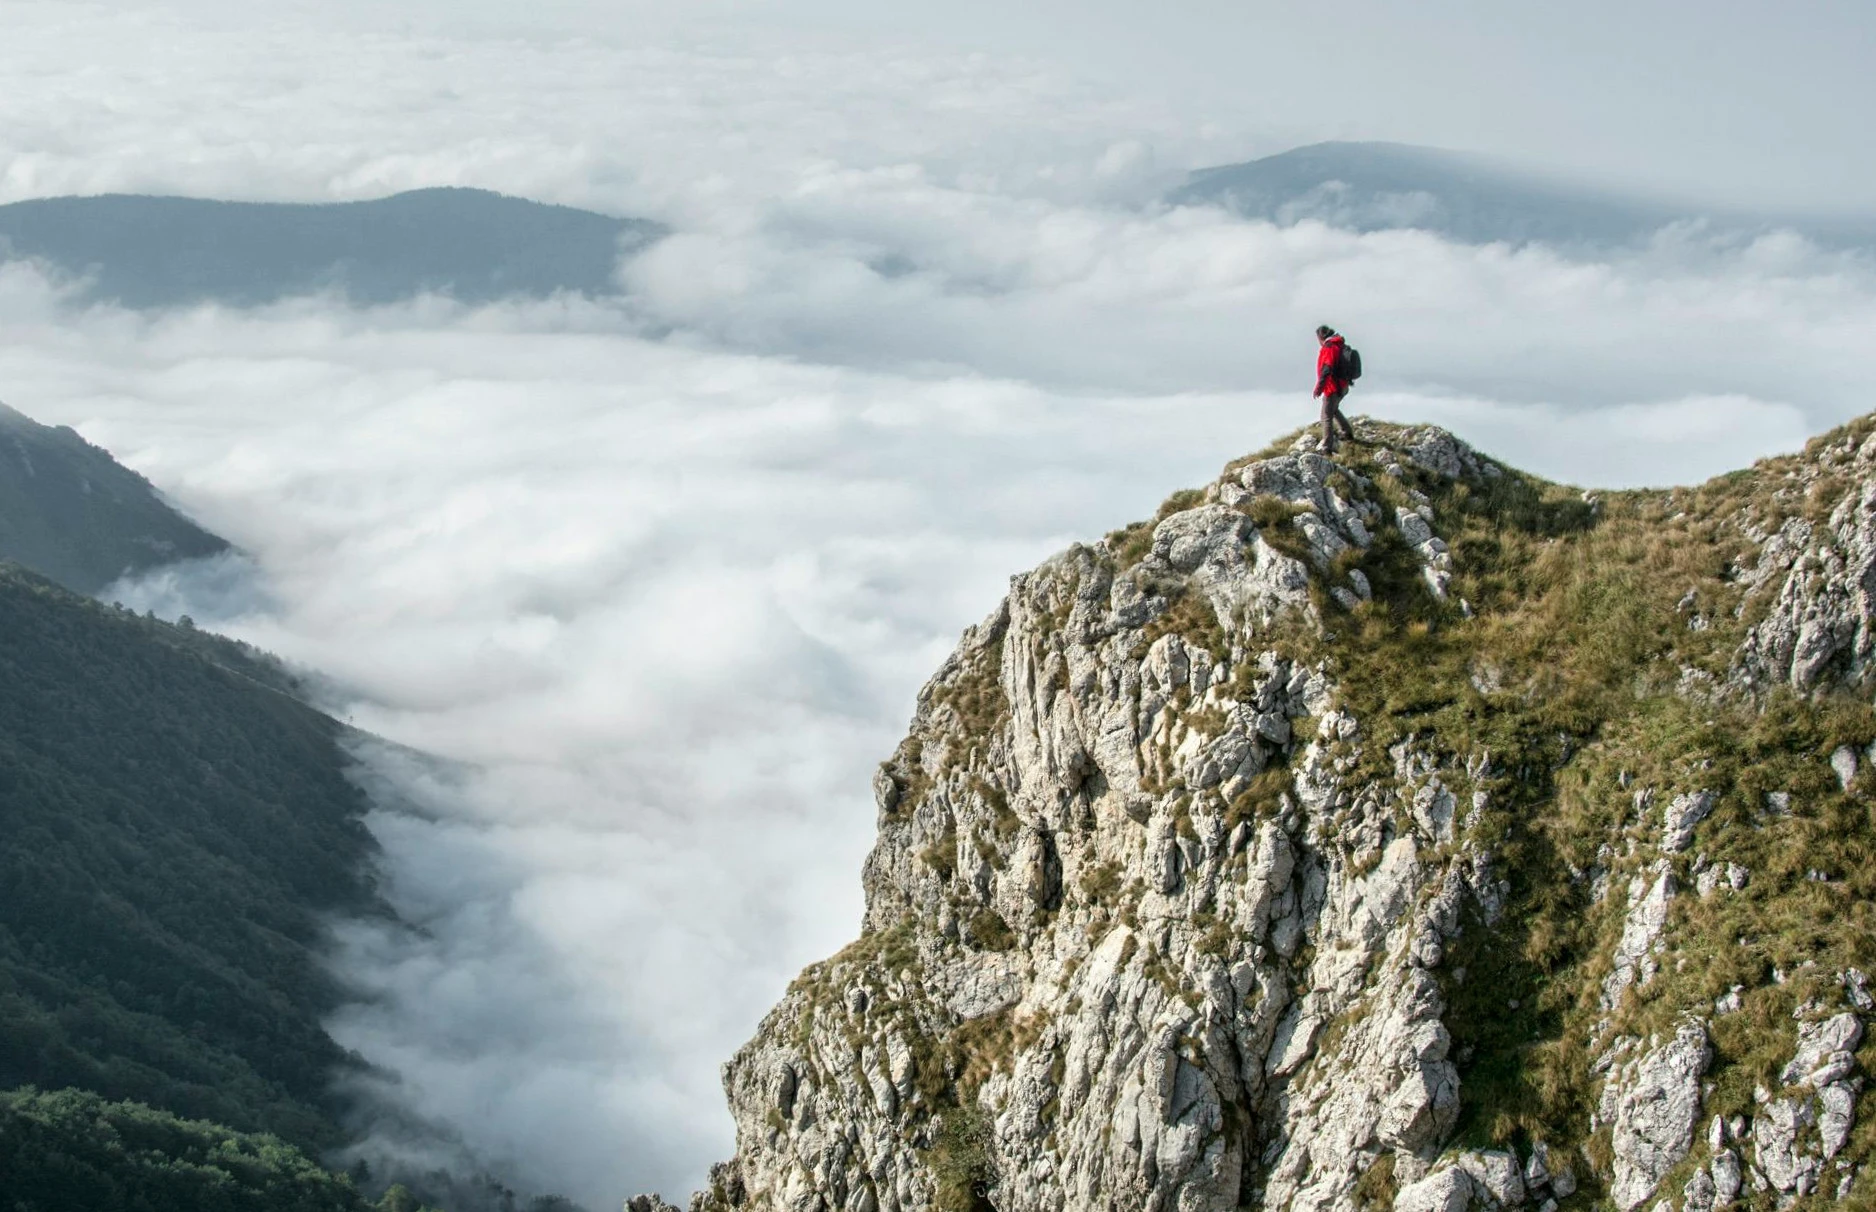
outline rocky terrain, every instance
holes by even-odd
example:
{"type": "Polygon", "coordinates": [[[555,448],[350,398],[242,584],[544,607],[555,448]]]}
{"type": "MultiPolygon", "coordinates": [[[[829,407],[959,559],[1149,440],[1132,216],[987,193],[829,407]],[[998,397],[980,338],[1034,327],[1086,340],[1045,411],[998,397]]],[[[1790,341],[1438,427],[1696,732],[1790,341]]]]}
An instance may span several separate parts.
{"type": "Polygon", "coordinates": [[[1361,424],[1366,442],[1326,459],[1307,435],[1230,465],[1215,483],[1169,498],[1156,519],[1070,549],[1023,576],[923,689],[908,737],[876,776],[879,839],[863,871],[868,907],[859,941],[803,973],[724,1072],[739,1145],[690,1208],[868,1212],[1280,1209],[1650,1208],[1792,1207],[1876,1199],[1871,1116],[1860,1114],[1874,963],[1871,794],[1876,794],[1876,423],[1866,419],[1782,458],[1693,489],[1590,495],[1515,473],[1438,429],[1361,424]]]}

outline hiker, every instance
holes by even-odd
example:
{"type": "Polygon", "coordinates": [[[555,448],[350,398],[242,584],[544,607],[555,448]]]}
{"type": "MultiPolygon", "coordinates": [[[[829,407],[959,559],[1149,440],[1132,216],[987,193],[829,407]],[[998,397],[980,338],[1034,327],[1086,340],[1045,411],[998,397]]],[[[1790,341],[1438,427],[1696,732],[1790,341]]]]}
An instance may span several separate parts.
{"type": "Polygon", "coordinates": [[[1350,441],[1355,441],[1354,431],[1339,408],[1358,372],[1351,374],[1345,363],[1346,340],[1329,326],[1321,325],[1316,330],[1320,348],[1317,363],[1317,381],[1313,397],[1321,399],[1322,444],[1325,454],[1334,455],[1337,443],[1335,427],[1339,426],[1350,441]]]}

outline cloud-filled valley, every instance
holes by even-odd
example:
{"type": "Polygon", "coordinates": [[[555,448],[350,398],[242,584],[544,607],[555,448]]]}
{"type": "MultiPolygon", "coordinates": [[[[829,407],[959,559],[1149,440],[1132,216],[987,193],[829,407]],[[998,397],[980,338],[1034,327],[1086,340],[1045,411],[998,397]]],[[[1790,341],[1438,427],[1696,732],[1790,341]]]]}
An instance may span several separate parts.
{"type": "Polygon", "coordinates": [[[462,183],[663,221],[673,234],[620,266],[626,296],[465,306],[438,299],[364,310],[316,296],[248,310],[209,307],[138,314],[95,306],[22,264],[0,266],[0,397],[43,422],[75,425],[249,556],[115,589],[128,605],[193,616],[318,673],[330,710],[394,744],[359,751],[387,806],[375,818],[391,898],[414,932],[338,923],[333,961],[361,993],[331,1029],[386,1073],[375,1099],[457,1133],[466,1150],[522,1182],[603,1207],[638,1189],[684,1190],[731,1147],[716,1071],[799,967],[852,937],[873,821],[869,774],[897,741],[918,685],[1018,569],[1151,512],[1160,498],[1312,418],[1310,328],[1325,320],[1349,331],[1370,364],[1350,411],[1447,424],[1514,465],[1593,486],[1691,481],[1782,449],[1869,407],[1876,380],[1876,265],[1777,235],[1740,249],[1673,232],[1616,261],[1448,242],[1420,233],[1281,227],[1148,204],[1164,181],[1256,141],[1140,100],[1093,96],[1035,64],[807,45],[761,56],[747,47],[339,31],[293,39],[172,13],[161,54],[138,66],[101,11],[38,6],[0,58],[45,100],[5,129],[5,198],[114,188],[311,200],[462,183]],[[88,36],[127,64],[110,93],[44,66],[88,36]]]}

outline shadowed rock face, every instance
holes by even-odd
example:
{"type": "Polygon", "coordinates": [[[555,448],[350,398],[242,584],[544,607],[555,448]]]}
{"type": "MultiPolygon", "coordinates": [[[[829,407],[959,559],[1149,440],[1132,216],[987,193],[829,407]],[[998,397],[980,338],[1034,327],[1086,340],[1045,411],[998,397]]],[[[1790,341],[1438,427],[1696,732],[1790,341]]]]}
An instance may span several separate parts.
{"type": "Polygon", "coordinates": [[[563,291],[599,296],[617,294],[615,270],[620,257],[654,240],[662,229],[653,224],[460,187],[415,190],[378,200],[335,204],[254,203],[132,195],[38,199],[0,206],[0,252],[10,259],[31,259],[88,282],[85,297],[142,309],[212,301],[242,307],[331,290],[359,304],[386,303],[434,292],[474,304],[511,296],[540,297],[563,291]]]}
{"type": "Polygon", "coordinates": [[[1875,1181],[1856,1133],[1872,935],[1853,908],[1876,887],[1858,848],[1868,841],[1876,719],[1864,692],[1863,501],[1876,498],[1876,420],[1863,420],[1792,457],[1695,489],[1592,497],[1504,469],[1440,430],[1361,424],[1366,443],[1325,459],[1309,435],[1232,465],[1211,485],[1170,499],[1158,517],[1022,573],[921,692],[908,737],[875,778],[879,837],[862,873],[868,901],[861,939],[803,973],[724,1072],[739,1145],[691,1209],[1013,1212],[1545,1208],[1593,1199],[1636,1210],[1670,1196],[1706,1212],[1751,1191],[1848,1197],[1875,1181]],[[1833,638],[1830,654],[1794,677],[1786,636],[1808,619],[1833,638]]]}
{"type": "Polygon", "coordinates": [[[69,427],[44,427],[5,405],[0,405],[0,559],[15,561],[75,591],[95,594],[123,575],[180,560],[215,555],[229,549],[225,541],[190,522],[165,503],[149,482],[85,441],[69,427]]]}
{"type": "Polygon", "coordinates": [[[1602,248],[1640,243],[1671,223],[1704,221],[1712,232],[1748,236],[1775,228],[1792,229],[1831,248],[1876,247],[1876,220],[1866,216],[1827,217],[1757,213],[1699,204],[1656,200],[1547,178],[1487,156],[1381,142],[1330,142],[1303,147],[1254,161],[1199,170],[1166,199],[1175,205],[1219,205],[1246,217],[1288,225],[1308,219],[1359,232],[1399,229],[1426,229],[1465,243],[1541,243],[1572,248],[1602,248]]]}

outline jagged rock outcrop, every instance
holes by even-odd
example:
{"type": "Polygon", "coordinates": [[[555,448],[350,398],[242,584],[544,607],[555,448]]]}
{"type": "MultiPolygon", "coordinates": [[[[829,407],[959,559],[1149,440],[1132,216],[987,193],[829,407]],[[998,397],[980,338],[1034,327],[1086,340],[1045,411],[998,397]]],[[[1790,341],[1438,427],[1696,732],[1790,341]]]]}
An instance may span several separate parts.
{"type": "Polygon", "coordinates": [[[1612,1180],[1609,1193],[1618,1207],[1628,1212],[1648,1201],[1663,1177],[1689,1153],[1701,1107],[1700,1081],[1712,1056],[1704,1027],[1699,1021],[1687,1021],[1665,1042],[1655,1041],[1656,1046],[1611,1072],[1604,1084],[1599,1115],[1611,1125],[1612,1180]]]}
{"type": "Polygon", "coordinates": [[[1828,476],[1857,476],[1840,497],[1807,504],[1829,506],[1820,516],[1785,517],[1774,529],[1762,521],[1755,528],[1761,551],[1750,576],[1756,582],[1777,582],[1776,596],[1764,618],[1752,627],[1741,650],[1737,669],[1744,679],[1762,684],[1785,682],[1801,690],[1811,689],[1833,669],[1855,684],[1868,681],[1876,651],[1876,499],[1876,443],[1866,439],[1824,446],[1796,489],[1808,497],[1828,476]]]}
{"type": "Polygon", "coordinates": [[[1862,460],[1862,435],[1847,456],[1754,474],[1786,477],[1757,498],[1735,477],[1703,497],[1587,498],[1503,470],[1441,430],[1364,426],[1372,442],[1331,461],[1306,436],[1169,501],[1158,519],[1063,553],[1023,576],[923,689],[909,736],[875,779],[880,837],[863,870],[868,902],[860,940],[802,975],[724,1072],[739,1145],[691,1207],[833,1212],[1311,1209],[1547,1208],[1606,1199],[1626,1212],[1664,1200],[1703,1212],[1762,1189],[1777,1198],[1856,1186],[1858,1073],[1869,939],[1816,916],[1856,898],[1863,876],[1816,845],[1824,823],[1863,814],[1856,756],[1876,739],[1876,714],[1841,697],[1862,680],[1876,476],[1838,484],[1827,524],[1768,521],[1782,489],[1804,494],[1862,460]],[[1742,1084],[1741,1056],[1773,1046],[1791,1057],[1777,1092],[1742,1084]],[[1760,920],[1786,931],[1808,911],[1816,928],[1802,939],[1733,937],[1760,920]]]}

